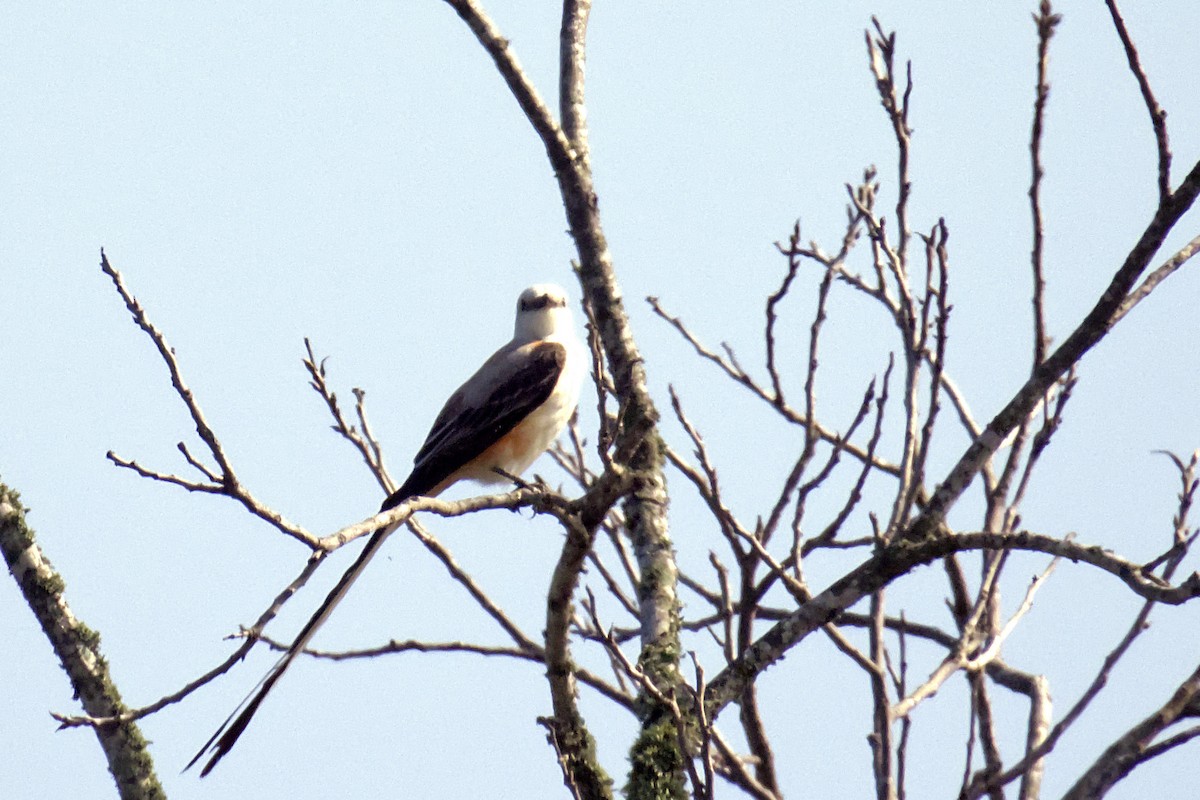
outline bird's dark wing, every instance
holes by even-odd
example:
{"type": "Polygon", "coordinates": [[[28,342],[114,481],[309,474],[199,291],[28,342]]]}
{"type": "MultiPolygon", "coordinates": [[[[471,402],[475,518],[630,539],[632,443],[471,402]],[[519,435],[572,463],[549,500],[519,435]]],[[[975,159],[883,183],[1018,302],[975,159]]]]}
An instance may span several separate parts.
{"type": "Polygon", "coordinates": [[[557,342],[540,342],[527,346],[528,352],[522,355],[520,367],[501,374],[500,378],[483,398],[466,398],[461,388],[443,407],[415,458],[413,471],[401,487],[386,499],[380,510],[388,510],[412,496],[428,492],[460,468],[481,454],[545,402],[554,390],[566,359],[565,347],[557,342]]]}

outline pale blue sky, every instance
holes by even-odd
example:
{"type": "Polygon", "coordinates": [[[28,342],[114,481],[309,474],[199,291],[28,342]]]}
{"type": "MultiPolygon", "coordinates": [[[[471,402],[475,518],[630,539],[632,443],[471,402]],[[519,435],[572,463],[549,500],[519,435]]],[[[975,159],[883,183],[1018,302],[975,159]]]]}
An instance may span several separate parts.
{"type": "MultiPolygon", "coordinates": [[[[345,398],[362,385],[394,473],[402,474],[443,399],[509,332],[515,295],[532,281],[570,282],[571,247],[554,181],[540,145],[477,44],[442,2],[352,4],[8,4],[0,14],[0,240],[5,312],[0,317],[0,477],[22,492],[46,552],[65,577],[73,610],[96,630],[127,702],[140,706],[176,689],[230,652],[220,637],[253,620],[302,565],[306,552],[223,499],[190,495],[111,467],[107,449],[163,470],[183,470],[174,443],[195,435],[148,340],[135,328],[97,265],[101,245],[176,349],[186,376],[252,491],[313,531],[330,532],[377,508],[379,488],[332,433],[299,363],[309,335],[345,398]]],[[[598,3],[593,15],[589,77],[592,156],[606,229],[657,399],[674,383],[721,464],[731,506],[751,521],[769,500],[800,439],[692,355],[640,300],[653,293],[711,343],[727,340],[761,374],[761,304],[784,270],[773,246],[800,217],[806,236],[834,249],[843,219],[844,185],[878,163],[886,202],[894,202],[894,148],[864,60],[863,30],[873,13],[899,33],[900,57],[914,60],[913,226],[925,231],[942,215],[951,229],[953,371],[982,419],[1010,396],[1029,367],[1028,128],[1034,81],[1032,3],[682,4],[598,3]]],[[[271,662],[263,653],[143,726],[170,797],[561,797],[560,777],[535,716],[550,713],[546,683],[538,666],[474,658],[404,656],[334,665],[304,661],[287,677],[232,756],[205,782],[177,772],[271,662]]],[[[1200,445],[1200,278],[1191,264],[1086,358],[1077,395],[1025,510],[1026,525],[1146,558],[1164,549],[1178,480],[1155,448],[1187,453],[1200,445]]],[[[1152,141],[1145,111],[1101,1],[1061,3],[1064,21],[1053,43],[1045,195],[1050,333],[1062,338],[1094,300],[1149,217],[1155,197],[1152,141]]],[[[10,581],[0,581],[0,679],[11,689],[1,734],[0,797],[106,797],[114,793],[95,739],[83,731],[55,732],[48,710],[75,712],[67,682],[10,581]]],[[[866,681],[823,641],[813,638],[763,678],[789,796],[862,797],[870,790],[866,681]]],[[[377,645],[391,638],[502,640],[415,542],[397,535],[317,640],[325,648],[377,645]]],[[[1136,603],[1110,579],[1065,564],[1006,651],[1014,665],[1049,674],[1058,709],[1070,702],[1131,619],[1136,603]]],[[[1113,736],[1165,698],[1200,655],[1196,610],[1163,611],[1089,723],[1063,742],[1046,778],[1046,796],[1057,796],[1113,736]]],[[[535,637],[560,536],[548,521],[496,514],[431,525],[535,637]]],[[[1200,157],[1200,95],[1195,88],[1196,5],[1128,2],[1127,18],[1168,118],[1180,176],[1200,157]]],[[[843,427],[894,343],[877,310],[843,290],[831,303],[819,400],[833,427],[843,427]]],[[[911,796],[953,797],[960,774],[964,721],[957,682],[916,716],[911,796]]],[[[488,7],[545,95],[553,97],[558,21],[554,3],[489,2],[488,7]]],[[[672,526],[682,565],[700,574],[716,541],[683,482],[675,475],[672,526]]],[[[1177,752],[1111,796],[1192,798],[1191,755],[1177,752]]],[[[622,782],[632,720],[582,693],[605,763],[622,782]]],[[[889,607],[943,623],[944,581],[927,569],[900,582],[889,607]]],[[[798,292],[785,311],[783,351],[797,393],[812,295],[798,292]]],[[[294,631],[345,562],[345,553],[288,606],[275,631],[294,631]]],[[[1010,609],[1043,559],[1013,559],[1005,594],[1010,609]]],[[[966,443],[947,418],[933,464],[944,469],[966,443]]],[[[808,578],[819,587],[854,560],[813,562],[808,578]]],[[[974,494],[956,511],[957,525],[978,526],[974,494]]],[[[1167,246],[1196,234],[1200,216],[1193,211],[1167,246]]],[[[1001,701],[1016,735],[1022,705],[1001,701]]]]}

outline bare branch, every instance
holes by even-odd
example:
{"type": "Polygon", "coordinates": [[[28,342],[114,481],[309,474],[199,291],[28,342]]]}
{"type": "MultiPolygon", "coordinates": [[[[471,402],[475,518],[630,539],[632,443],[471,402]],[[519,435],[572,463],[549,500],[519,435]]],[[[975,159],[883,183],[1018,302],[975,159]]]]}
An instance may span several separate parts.
{"type": "Polygon", "coordinates": [[[1044,228],[1041,204],[1041,184],[1044,172],[1041,160],[1041,150],[1046,102],[1049,94],[1047,75],[1049,44],[1057,26],[1061,21],[1061,15],[1052,13],[1050,0],[1042,0],[1038,13],[1034,15],[1038,36],[1036,93],[1030,145],[1032,177],[1029,192],[1033,229],[1033,245],[1031,257],[1033,276],[1033,290],[1032,294],[1034,333],[1034,346],[1033,363],[1035,367],[1044,360],[1049,339],[1046,332],[1044,300],[1045,285],[1043,262],[1044,228]]]}
{"type": "MultiPolygon", "coordinates": [[[[1148,618],[1156,603],[1156,598],[1149,597],[1120,642],[1106,657],[1092,682],[1059,722],[1047,733],[1049,725],[1049,698],[1030,693],[1032,703],[1029,738],[1025,756],[1003,773],[977,775],[963,796],[970,800],[1022,776],[1022,800],[1034,796],[1027,793],[1035,790],[1040,778],[1045,756],[1052,751],[1060,737],[1070,728],[1107,684],[1109,674],[1135,641],[1148,628],[1148,618]]],[[[1169,581],[1187,553],[1187,546],[1171,550],[1164,565],[1162,578],[1158,578],[1146,567],[1136,568],[1143,574],[1163,582],[1169,581]]],[[[1194,470],[1196,458],[1187,467],[1176,457],[1186,487],[1194,478],[1188,467],[1194,470]]],[[[1200,573],[1194,573],[1183,585],[1200,583],[1200,573]]],[[[1186,513],[1186,507],[1181,499],[1181,507],[1186,513]]]]}
{"type": "Polygon", "coordinates": [[[381,445],[374,435],[367,417],[365,403],[365,390],[355,387],[351,389],[355,397],[355,407],[356,415],[359,421],[362,437],[370,448],[371,459],[370,463],[374,464],[376,473],[386,493],[390,494],[397,485],[389,474],[384,461],[381,445]]]}
{"type": "Polygon", "coordinates": [[[978,671],[987,666],[990,662],[999,657],[1003,644],[1015,629],[1020,620],[1029,612],[1032,607],[1036,592],[1057,567],[1061,557],[1057,555],[1042,572],[1031,580],[1021,604],[996,636],[995,635],[982,651],[972,656],[964,662],[964,668],[971,671],[978,671]]]}
{"type": "MultiPolygon", "coordinates": [[[[694,704],[697,715],[695,726],[699,735],[698,759],[703,767],[703,777],[700,776],[695,768],[696,759],[688,758],[687,763],[695,800],[714,800],[714,759],[712,751],[713,737],[713,728],[704,713],[703,704],[694,704]]],[[[704,671],[697,658],[694,651],[689,653],[695,669],[695,681],[692,693],[694,697],[703,697],[705,685],[704,671]]],[[[687,722],[681,719],[679,727],[680,745],[685,752],[691,750],[691,736],[687,722]]]]}
{"type": "Polygon", "coordinates": [[[669,387],[673,410],[692,442],[696,456],[700,459],[703,474],[698,473],[668,446],[664,451],[669,461],[694,484],[717,521],[723,534],[736,554],[740,557],[743,551],[738,544],[738,538],[754,538],[752,534],[741,524],[722,500],[716,469],[709,458],[703,439],[685,415],[680,401],[673,387],[669,387]]]}
{"type": "Polygon", "coordinates": [[[1166,111],[1160,107],[1150,86],[1148,78],[1140,62],[1138,52],[1128,32],[1115,0],[1105,0],[1116,31],[1122,42],[1130,69],[1138,83],[1153,128],[1158,158],[1158,188],[1160,204],[1166,204],[1171,196],[1170,181],[1171,154],[1166,126],[1166,111]]]}
{"type": "MultiPolygon", "coordinates": [[[[1065,407],[1071,397],[1077,381],[1076,368],[1072,367],[1059,384],[1053,412],[1045,416],[1042,426],[1034,436],[1016,489],[1008,503],[1004,523],[1005,530],[1015,529],[1018,521],[1018,511],[1030,484],[1034,470],[1054,434],[1062,424],[1065,407]]],[[[997,494],[1001,489],[998,483],[994,490],[997,494]]]]}
{"type": "MultiPolygon", "coordinates": [[[[1030,709],[1027,726],[1025,757],[1019,796],[1019,800],[1038,800],[1045,763],[1044,757],[1030,757],[1046,739],[1051,726],[1052,703],[1047,679],[1040,675],[1034,675],[1017,670],[1004,663],[1001,659],[995,659],[986,668],[987,674],[999,685],[1028,697],[1030,701],[1030,709]]],[[[967,784],[965,780],[963,790],[965,794],[967,784]]]]}
{"type": "Polygon", "coordinates": [[[1200,251],[1200,235],[1197,235],[1163,263],[1155,269],[1134,289],[1128,295],[1114,315],[1114,324],[1124,318],[1134,307],[1148,296],[1160,283],[1185,264],[1200,251]]]}
{"type": "Polygon", "coordinates": [[[173,386],[192,418],[197,434],[210,450],[227,482],[236,482],[232,468],[215,433],[208,423],[193,394],[183,379],[173,348],[168,345],[162,332],[149,321],[143,308],[127,289],[121,274],[110,265],[105,253],[101,249],[101,270],[109,276],[135,322],[151,339],[168,369],[173,386]]]}
{"type": "MultiPolygon", "coordinates": [[[[457,641],[449,642],[436,642],[392,639],[385,644],[373,647],[338,651],[331,651],[309,648],[302,650],[304,654],[317,659],[336,661],[367,659],[412,652],[425,653],[462,653],[490,657],[506,657],[543,665],[545,661],[545,651],[539,647],[529,649],[518,646],[498,646],[457,641]]],[[[634,698],[589,671],[576,667],[575,674],[580,682],[590,687],[627,710],[634,711],[634,698]]],[[[264,635],[257,638],[275,651],[282,652],[287,650],[289,643],[284,643],[264,635]]],[[[242,632],[241,636],[248,636],[250,632],[242,632]]]]}
{"type": "Polygon", "coordinates": [[[326,359],[317,360],[310,341],[306,336],[304,342],[306,353],[303,364],[310,377],[310,385],[325,403],[334,421],[333,430],[345,439],[359,452],[368,468],[386,494],[391,494],[396,488],[384,465],[381,447],[371,433],[367,420],[365,408],[365,391],[357,388],[352,390],[356,399],[355,407],[361,430],[345,418],[336,394],[327,383],[326,359]]]}
{"type": "Polygon", "coordinates": [[[975,604],[970,615],[963,625],[957,643],[925,682],[899,701],[888,710],[888,716],[893,719],[905,717],[922,702],[937,693],[941,687],[953,674],[967,665],[971,653],[977,649],[985,634],[979,627],[994,590],[1002,559],[997,557],[989,563],[975,604]]]}
{"type": "Polygon", "coordinates": [[[159,472],[142,466],[134,460],[122,458],[110,450],[106,453],[106,457],[115,465],[119,467],[129,469],[142,477],[178,486],[192,492],[198,492],[214,494],[226,494],[226,487],[218,483],[200,483],[188,480],[173,474],[159,472]]]}
{"type": "Polygon", "coordinates": [[[577,155],[586,168],[589,158],[587,135],[585,96],[586,33],[591,7],[591,0],[564,0],[560,35],[560,70],[559,75],[560,113],[564,135],[575,149],[577,155]]]}
{"type": "Polygon", "coordinates": [[[113,716],[97,717],[76,717],[53,714],[63,728],[85,725],[97,727],[134,720],[150,715],[184,699],[195,691],[227,672],[246,657],[250,650],[262,637],[262,631],[275,617],[284,604],[303,587],[327,555],[325,551],[318,550],[311,555],[299,575],[280,592],[250,628],[245,628],[230,638],[244,638],[242,644],[222,662],[199,677],[189,682],[180,689],[146,706],[113,716]]]}
{"type": "MultiPolygon", "coordinates": [[[[793,553],[792,559],[799,564],[799,557],[806,556],[816,548],[835,546],[835,539],[848,518],[861,499],[866,482],[870,472],[870,465],[882,436],[884,415],[886,408],[891,375],[894,362],[891,356],[883,377],[881,391],[875,403],[875,419],[874,426],[867,448],[868,459],[864,461],[856,482],[847,494],[846,502],[827,526],[817,535],[804,543],[799,554],[793,553]]],[[[867,409],[874,398],[875,384],[873,379],[867,389],[861,409],[867,409]]]]}
{"type": "MultiPolygon", "coordinates": [[[[894,33],[885,34],[877,18],[872,17],[872,24],[875,30],[875,38],[867,31],[867,41],[870,65],[881,101],[891,123],[898,150],[897,176],[900,182],[896,208],[899,231],[899,242],[894,252],[888,252],[889,260],[895,268],[899,291],[908,292],[906,262],[908,241],[912,233],[907,220],[907,209],[911,186],[909,175],[909,148],[912,131],[908,124],[909,102],[913,86],[911,61],[907,63],[903,94],[898,93],[894,63],[896,37],[894,33]]],[[[880,244],[886,248],[886,239],[881,237],[880,244]]]]}
{"type": "Polygon", "coordinates": [[[221,479],[217,474],[193,456],[185,443],[181,441],[177,444],[177,448],[184,457],[186,461],[212,482],[216,483],[220,483],[221,479]]]}
{"type": "Polygon", "coordinates": [[[1181,488],[1178,497],[1179,503],[1173,519],[1173,533],[1171,545],[1163,554],[1144,565],[1143,569],[1148,572],[1152,572],[1161,565],[1166,564],[1164,577],[1169,577],[1185,555],[1187,550],[1200,534],[1200,530],[1190,531],[1189,514],[1200,482],[1197,478],[1197,468],[1200,463],[1200,449],[1192,453],[1189,461],[1185,463],[1179,456],[1166,451],[1159,451],[1171,459],[1180,473],[1181,488]]]}
{"type": "Polygon", "coordinates": [[[1200,737],[1200,726],[1195,726],[1147,747],[1137,758],[1138,765],[1154,759],[1168,751],[1188,742],[1195,738],[1200,737]]]}
{"type": "Polygon", "coordinates": [[[93,726],[120,795],[125,800],[160,800],[166,796],[154,771],[146,739],[127,711],[99,648],[99,635],[75,617],[63,594],[64,582],[45,556],[26,520],[26,512],[17,493],[4,484],[0,484],[0,551],[17,587],[47,638],[72,687],[75,696],[89,717],[110,720],[109,724],[93,726]]]}
{"type": "Polygon", "coordinates": [[[756,800],[781,800],[781,796],[759,783],[746,767],[745,760],[740,757],[719,730],[712,727],[712,739],[723,757],[723,768],[721,774],[756,800]]]}
{"type": "Polygon", "coordinates": [[[892,732],[892,718],[889,713],[889,696],[886,678],[886,645],[884,640],[885,620],[885,588],[879,588],[871,594],[868,632],[870,652],[869,659],[875,668],[869,674],[872,703],[872,732],[867,736],[872,754],[872,769],[875,783],[877,800],[896,800],[895,771],[892,732]]]}
{"type": "MultiPolygon", "coordinates": [[[[820,330],[826,318],[826,305],[833,278],[832,272],[827,272],[819,285],[817,295],[817,306],[810,329],[808,360],[804,387],[805,397],[805,409],[804,442],[801,453],[785,480],[777,500],[761,530],[762,539],[765,544],[773,536],[786,505],[814,455],[820,437],[815,425],[816,381],[820,330]]],[[[817,478],[809,482],[815,487],[832,471],[840,454],[840,448],[835,446],[826,468],[817,478]]],[[[798,532],[806,491],[797,496],[796,526],[798,532]]],[[[858,421],[857,417],[846,437],[851,439],[858,421]]],[[[773,350],[773,334],[768,327],[768,342],[773,350]]],[[[777,395],[782,402],[781,389],[777,389],[777,395]]],[[[777,380],[778,376],[774,374],[772,379],[777,380]]]]}
{"type": "Polygon", "coordinates": [[[537,723],[547,730],[547,740],[554,750],[563,776],[564,784],[570,793],[573,800],[584,800],[581,790],[576,780],[568,758],[565,754],[561,736],[556,719],[549,717],[537,717],[537,723]]]}
{"type": "MultiPolygon", "coordinates": [[[[113,268],[102,249],[101,254],[101,269],[111,280],[137,325],[149,336],[168,370],[173,387],[191,416],[198,435],[208,448],[220,470],[220,478],[214,481],[222,485],[219,493],[208,485],[190,482],[176,476],[143,468],[132,461],[121,459],[110,451],[108,457],[117,465],[131,469],[148,478],[177,485],[189,490],[224,494],[240,502],[250,513],[271,524],[279,530],[311,547],[315,547],[315,537],[257,500],[239,481],[218,437],[207,421],[194,395],[183,379],[174,350],[167,342],[161,331],[150,322],[143,308],[128,290],[120,273],[113,268]]],[[[214,472],[203,466],[181,444],[180,449],[188,463],[210,478],[216,478],[214,472]]]]}
{"type": "Polygon", "coordinates": [[[491,617],[522,651],[536,649],[536,645],[519,627],[498,604],[494,602],[469,573],[457,563],[450,551],[431,533],[415,519],[410,518],[407,522],[410,531],[442,564],[453,579],[461,585],[484,612],[491,617]]]}
{"type": "Polygon", "coordinates": [[[550,160],[556,171],[569,168],[575,152],[572,145],[522,68],[516,56],[509,47],[509,41],[503,37],[491,19],[474,0],[445,0],[467,25],[493,60],[498,71],[506,83],[521,109],[543,142],[550,160]]]}
{"type": "Polygon", "coordinates": [[[788,266],[783,279],[778,289],[768,297],[765,314],[766,322],[764,337],[766,342],[766,364],[776,402],[780,404],[784,404],[784,395],[776,358],[776,343],[775,328],[778,318],[777,306],[787,295],[798,272],[800,263],[797,251],[800,234],[800,225],[798,221],[794,226],[790,239],[790,245],[786,252],[788,259],[788,266]]]}
{"type": "MultiPolygon", "coordinates": [[[[594,566],[600,574],[611,596],[632,616],[636,618],[638,614],[637,605],[625,592],[617,580],[615,575],[610,571],[593,547],[588,553],[587,558],[588,562],[594,566]]],[[[636,588],[636,581],[633,586],[636,588]]]]}
{"type": "Polygon", "coordinates": [[[603,347],[595,312],[586,296],[582,304],[587,322],[588,343],[592,358],[592,376],[597,398],[597,412],[599,423],[599,430],[596,443],[598,455],[605,468],[610,468],[612,464],[611,449],[614,443],[616,434],[615,428],[621,424],[621,413],[614,421],[610,416],[607,409],[608,396],[616,392],[606,372],[604,360],[603,347]]]}
{"type": "MultiPolygon", "coordinates": [[[[926,283],[922,306],[920,332],[921,342],[920,351],[930,366],[928,405],[925,420],[917,440],[916,452],[912,462],[913,478],[907,503],[909,507],[925,491],[926,467],[941,406],[940,400],[946,368],[946,350],[949,337],[949,320],[952,307],[949,301],[949,261],[947,245],[949,234],[944,218],[940,218],[929,235],[922,235],[926,248],[926,283]],[[931,353],[927,343],[931,312],[933,315],[934,345],[931,353]],[[937,274],[936,287],[933,281],[937,274]]],[[[922,355],[914,353],[909,362],[919,368],[922,355]]]]}
{"type": "MultiPolygon", "coordinates": [[[[412,652],[425,653],[464,653],[488,657],[501,656],[541,662],[542,656],[536,649],[532,651],[516,646],[487,645],[460,641],[436,642],[409,639],[405,640],[393,639],[384,644],[372,647],[337,651],[332,651],[306,647],[301,653],[319,660],[344,661],[377,658],[382,656],[412,652]]],[[[279,652],[287,651],[289,644],[264,635],[258,638],[273,650],[279,652]]]]}
{"type": "MultiPolygon", "coordinates": [[[[529,507],[540,513],[551,513],[550,507],[562,508],[569,505],[568,501],[557,493],[542,487],[526,485],[504,494],[476,496],[450,501],[427,497],[415,496],[386,511],[374,515],[316,540],[313,548],[331,552],[354,540],[387,526],[405,522],[416,512],[426,512],[445,517],[454,517],[489,509],[513,510],[529,507]]],[[[585,498],[581,498],[575,503],[581,503],[585,498]]]]}
{"type": "Polygon", "coordinates": [[[984,432],[973,442],[934,493],[924,511],[910,527],[907,535],[912,538],[920,538],[932,532],[944,519],[945,515],[1007,436],[1034,408],[1051,385],[1059,379],[1105,336],[1120,317],[1120,309],[1133,285],[1182,215],[1190,209],[1200,191],[1200,162],[1197,162],[1179,187],[1159,208],[1095,305],[1066,340],[1035,369],[1032,376],[988,425],[984,432]]]}
{"type": "MultiPolygon", "coordinates": [[[[780,406],[772,393],[761,386],[747,373],[739,368],[726,357],[716,353],[706,347],[693,335],[680,318],[671,316],[662,307],[657,298],[648,297],[647,301],[656,315],[674,327],[702,358],[715,364],[730,378],[749,389],[752,393],[776,409],[788,422],[801,426],[810,424],[804,415],[786,405],[780,406]]],[[[877,457],[869,458],[863,448],[848,442],[839,434],[829,430],[817,421],[812,421],[813,426],[822,440],[834,444],[840,443],[846,453],[861,461],[868,461],[874,468],[894,476],[899,475],[899,467],[877,457]]]]}
{"type": "Polygon", "coordinates": [[[1176,605],[1200,596],[1200,573],[1195,573],[1178,585],[1171,585],[1156,576],[1146,574],[1140,566],[1110,552],[1049,536],[1024,531],[1016,533],[982,531],[930,537],[917,541],[901,541],[882,550],[773,626],[742,656],[711,680],[706,701],[715,720],[714,712],[733,700],[761,671],[784,655],[791,647],[865,597],[916,567],[953,553],[969,550],[1025,550],[1042,552],[1090,564],[1112,574],[1145,599],[1176,605]]]}
{"type": "MultiPolygon", "coordinates": [[[[1063,800],[1090,800],[1104,797],[1111,788],[1147,759],[1146,751],[1156,736],[1186,714],[1190,705],[1200,696],[1200,666],[1188,678],[1184,680],[1165,703],[1109,746],[1063,797],[1063,800]]],[[[1171,745],[1182,743],[1185,739],[1180,739],[1171,745]]]]}

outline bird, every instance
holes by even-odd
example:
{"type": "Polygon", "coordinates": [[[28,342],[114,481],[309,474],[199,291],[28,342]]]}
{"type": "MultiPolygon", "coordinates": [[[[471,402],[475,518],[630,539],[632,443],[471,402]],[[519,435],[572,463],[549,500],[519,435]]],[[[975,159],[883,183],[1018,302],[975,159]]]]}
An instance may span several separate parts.
{"type": "MultiPolygon", "coordinates": [[[[523,473],[559,436],[575,410],[589,362],[589,353],[576,334],[566,292],[555,284],[536,284],[525,289],[518,297],[513,338],[496,352],[447,399],[414,459],[412,471],[403,483],[382,502],[381,513],[417,496],[435,497],[461,479],[487,483],[501,483],[523,473]]],[[[209,754],[200,776],[207,776],[237,742],[271,690],[325,622],[376,553],[400,523],[375,530],[362,551],[276,663],[185,767],[185,772],[209,754]]]]}

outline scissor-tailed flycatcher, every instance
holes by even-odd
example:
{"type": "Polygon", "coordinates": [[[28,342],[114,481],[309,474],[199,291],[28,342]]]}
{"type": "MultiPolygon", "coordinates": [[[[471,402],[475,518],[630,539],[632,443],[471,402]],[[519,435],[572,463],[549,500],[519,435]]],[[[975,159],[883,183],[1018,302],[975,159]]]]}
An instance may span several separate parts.
{"type": "MultiPolygon", "coordinates": [[[[417,495],[436,496],[457,481],[467,479],[488,483],[504,482],[504,474],[519,475],[558,437],[575,409],[588,362],[586,350],[577,337],[564,290],[551,284],[529,286],[518,299],[514,338],[496,352],[446,402],[414,460],[414,468],[401,487],[385,499],[380,511],[388,510],[417,495]]],[[[329,616],[388,536],[399,526],[395,525],[375,531],[365,548],[303,628],[291,646],[250,695],[193,758],[185,770],[212,751],[200,775],[207,775],[235,744],[272,688],[329,616]]]]}

